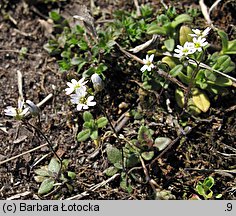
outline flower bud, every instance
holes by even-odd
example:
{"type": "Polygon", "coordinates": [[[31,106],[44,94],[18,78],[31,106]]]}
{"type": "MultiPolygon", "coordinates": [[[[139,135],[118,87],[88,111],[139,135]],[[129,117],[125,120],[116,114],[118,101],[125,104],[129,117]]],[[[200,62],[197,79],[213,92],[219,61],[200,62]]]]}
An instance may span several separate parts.
{"type": "Polygon", "coordinates": [[[25,103],[27,107],[28,108],[29,108],[30,113],[34,116],[40,115],[39,114],[40,110],[38,106],[33,103],[32,101],[28,100],[27,99],[25,103]]]}
{"type": "Polygon", "coordinates": [[[103,90],[104,86],[104,85],[103,81],[97,73],[95,73],[91,76],[91,80],[93,84],[93,86],[95,90],[96,91],[98,92],[103,90]]]}

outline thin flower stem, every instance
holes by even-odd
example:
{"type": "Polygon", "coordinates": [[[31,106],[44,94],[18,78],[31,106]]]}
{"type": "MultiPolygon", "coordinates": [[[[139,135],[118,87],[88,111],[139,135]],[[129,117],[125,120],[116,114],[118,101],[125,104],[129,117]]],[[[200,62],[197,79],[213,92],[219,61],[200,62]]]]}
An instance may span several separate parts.
{"type": "Polygon", "coordinates": [[[39,128],[33,125],[27,121],[26,120],[22,120],[22,121],[27,127],[29,126],[36,130],[37,133],[39,134],[45,139],[49,146],[51,150],[57,158],[59,160],[60,164],[60,169],[58,173],[57,172],[57,177],[59,177],[61,173],[62,164],[62,160],[58,155],[54,149],[52,144],[48,139],[39,128]]]}
{"type": "MultiPolygon", "coordinates": [[[[100,103],[97,103],[100,109],[104,114],[106,117],[108,121],[108,122],[117,138],[118,142],[121,143],[121,141],[116,130],[113,125],[110,119],[110,118],[100,103]]],[[[123,148],[121,148],[122,158],[122,167],[125,172],[126,170],[124,163],[124,155],[123,148]]]]}
{"type": "Polygon", "coordinates": [[[188,86],[185,97],[184,98],[184,104],[182,113],[179,115],[182,116],[186,109],[188,104],[189,96],[191,92],[191,89],[193,86],[194,81],[198,71],[199,71],[199,67],[200,63],[193,59],[191,59],[193,62],[194,60],[197,66],[193,72],[192,77],[191,75],[191,79],[188,86]]]}

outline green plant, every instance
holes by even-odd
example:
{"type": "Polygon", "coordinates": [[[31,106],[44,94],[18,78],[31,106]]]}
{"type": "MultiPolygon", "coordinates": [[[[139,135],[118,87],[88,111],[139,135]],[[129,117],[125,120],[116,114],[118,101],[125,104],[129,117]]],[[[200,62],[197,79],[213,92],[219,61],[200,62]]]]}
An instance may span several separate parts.
{"type": "Polygon", "coordinates": [[[65,184],[69,190],[73,190],[73,188],[70,183],[71,180],[75,179],[76,175],[74,172],[68,171],[67,171],[69,163],[69,160],[65,159],[62,162],[62,167],[59,166],[61,166],[57,159],[53,157],[50,161],[48,165],[42,167],[33,171],[37,174],[34,178],[36,182],[41,183],[41,184],[38,190],[38,194],[40,195],[44,195],[49,193],[55,187],[59,185],[63,185],[65,184]]]}
{"type": "MultiPolygon", "coordinates": [[[[235,40],[229,41],[228,40],[227,34],[222,31],[218,30],[218,33],[222,40],[222,50],[219,52],[215,52],[206,56],[206,50],[208,46],[205,37],[210,29],[210,27],[203,31],[196,29],[191,30],[188,26],[182,25],[179,30],[179,33],[176,32],[177,37],[171,39],[164,40],[164,45],[163,50],[173,51],[173,47],[177,42],[181,44],[176,46],[179,48],[174,50],[174,51],[178,53],[171,56],[164,56],[161,61],[161,63],[158,63],[158,67],[163,69],[173,77],[178,78],[182,83],[192,87],[193,88],[192,93],[187,96],[182,90],[177,89],[175,94],[178,105],[183,108],[186,102],[188,111],[192,114],[197,115],[203,112],[207,112],[210,106],[210,100],[208,95],[228,94],[226,88],[232,85],[234,79],[226,74],[235,70],[235,64],[231,59],[230,54],[235,54],[235,40]],[[169,67],[166,68],[162,66],[162,63],[169,67]],[[192,48],[196,49],[197,51],[191,51],[192,48]],[[185,49],[188,53],[182,53],[185,49]],[[193,43],[195,47],[191,48],[193,43]]],[[[163,78],[152,77],[153,73],[145,73],[143,75],[144,88],[155,89],[155,86],[161,86],[167,88],[168,86],[163,78]],[[152,85],[146,85],[147,81],[152,82],[152,84],[152,85]],[[154,80],[156,83],[153,85],[154,80]]],[[[154,24],[151,25],[150,29],[154,31],[149,31],[149,33],[161,33],[156,30],[154,24]]],[[[166,36],[168,31],[162,34],[162,35],[166,36]]],[[[161,29],[167,28],[164,24],[161,29]]],[[[162,52],[156,51],[160,54],[162,52]]],[[[154,76],[157,76],[155,72],[154,76]]]]}
{"type": "MultiPolygon", "coordinates": [[[[210,177],[205,178],[203,182],[198,182],[198,183],[195,189],[198,194],[204,197],[204,199],[211,199],[213,196],[213,191],[211,189],[214,185],[215,183],[214,178],[210,176],[210,177]]],[[[220,198],[222,195],[220,194],[216,196],[216,198],[220,198]]]]}
{"type": "Polygon", "coordinates": [[[152,137],[154,135],[152,130],[145,126],[141,126],[138,132],[137,139],[133,139],[129,141],[127,139],[125,145],[123,148],[123,154],[124,158],[122,158],[122,151],[117,148],[112,146],[108,144],[106,148],[107,156],[112,165],[104,171],[108,176],[112,176],[120,170],[122,170],[120,186],[127,191],[131,191],[131,185],[127,184],[126,178],[129,178],[123,170],[123,165],[126,168],[131,168],[141,163],[140,157],[146,161],[150,161],[154,156],[156,151],[161,151],[167,147],[171,143],[171,139],[166,137],[157,137],[154,141],[152,137]]]}
{"type": "Polygon", "coordinates": [[[82,131],[78,133],[77,137],[77,141],[81,142],[86,140],[89,138],[91,138],[95,143],[97,145],[99,138],[98,131],[99,129],[104,127],[107,125],[108,121],[106,117],[101,117],[97,119],[94,119],[91,113],[87,111],[86,110],[83,114],[83,118],[84,122],[83,125],[83,129],[82,131]]]}

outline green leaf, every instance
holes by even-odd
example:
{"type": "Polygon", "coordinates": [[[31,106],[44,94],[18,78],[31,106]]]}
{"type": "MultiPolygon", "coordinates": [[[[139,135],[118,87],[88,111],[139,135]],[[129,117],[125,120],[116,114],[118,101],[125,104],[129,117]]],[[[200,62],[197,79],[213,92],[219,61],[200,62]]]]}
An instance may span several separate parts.
{"type": "Polygon", "coordinates": [[[215,69],[219,70],[225,73],[227,73],[233,71],[235,68],[235,63],[231,60],[230,56],[226,55],[224,55],[220,56],[219,58],[217,58],[216,62],[213,66],[212,68],[215,69]]]}
{"type": "Polygon", "coordinates": [[[86,122],[91,122],[89,121],[93,120],[93,116],[92,115],[89,111],[85,111],[83,114],[83,120],[86,122]]]}
{"type": "Polygon", "coordinates": [[[171,24],[173,28],[175,28],[180,24],[186,22],[191,22],[193,21],[192,17],[191,17],[187,14],[181,14],[177,16],[171,24]]]}
{"type": "Polygon", "coordinates": [[[193,33],[192,32],[192,30],[187,26],[181,26],[180,30],[179,31],[179,41],[181,46],[182,46],[186,43],[184,42],[192,42],[192,38],[189,34],[193,33]]]}
{"type": "Polygon", "coordinates": [[[166,35],[167,33],[167,32],[165,28],[161,27],[156,24],[152,24],[148,27],[147,31],[147,34],[151,34],[166,35]]]}
{"type": "Polygon", "coordinates": [[[189,113],[195,116],[199,115],[201,112],[201,110],[197,107],[196,106],[191,104],[192,105],[188,105],[188,109],[189,113]]]}
{"type": "Polygon", "coordinates": [[[203,184],[206,189],[209,189],[214,185],[215,181],[214,183],[214,178],[210,176],[208,177],[204,180],[203,184]]]}
{"type": "Polygon", "coordinates": [[[109,120],[105,117],[100,117],[100,118],[96,120],[97,126],[99,128],[105,127],[107,125],[108,121],[109,120]]]}
{"type": "Polygon", "coordinates": [[[122,160],[122,155],[120,150],[115,147],[111,146],[113,145],[108,144],[106,148],[107,156],[109,161],[114,165],[116,163],[120,163],[122,160]]]}
{"type": "Polygon", "coordinates": [[[63,159],[62,164],[64,170],[67,170],[70,162],[72,161],[68,159],[63,159]]]}
{"type": "Polygon", "coordinates": [[[209,190],[211,191],[207,194],[205,194],[205,198],[209,199],[212,198],[213,194],[213,191],[209,190]]]}
{"type": "Polygon", "coordinates": [[[214,83],[215,82],[217,78],[215,73],[213,71],[205,70],[204,69],[204,74],[206,78],[214,83]]]}
{"type": "Polygon", "coordinates": [[[78,57],[73,57],[71,60],[71,65],[77,65],[81,64],[84,60],[82,58],[78,57]]]}
{"type": "Polygon", "coordinates": [[[176,65],[173,69],[170,70],[172,71],[169,72],[171,76],[176,77],[178,74],[179,76],[179,74],[183,69],[183,65],[182,64],[178,64],[180,65],[176,65]]]}
{"type": "Polygon", "coordinates": [[[228,35],[222,30],[218,30],[218,33],[221,38],[222,42],[222,52],[224,55],[225,51],[227,51],[228,47],[228,35]]]}
{"type": "Polygon", "coordinates": [[[53,188],[54,182],[55,182],[54,179],[50,178],[48,178],[44,180],[41,184],[38,191],[38,194],[41,195],[49,193],[53,188]]]}
{"type": "Polygon", "coordinates": [[[53,173],[58,173],[59,172],[61,167],[60,164],[57,159],[53,157],[50,162],[48,166],[48,170],[53,173]]]}
{"type": "Polygon", "coordinates": [[[68,171],[67,173],[68,177],[70,177],[72,180],[76,178],[76,176],[75,172],[68,171]]]}
{"type": "Polygon", "coordinates": [[[142,158],[146,160],[147,161],[152,159],[154,155],[154,151],[150,151],[148,152],[142,152],[141,154],[142,158]]]}
{"type": "Polygon", "coordinates": [[[85,51],[88,50],[89,47],[86,41],[84,40],[79,40],[77,44],[81,50],[85,51]]]}
{"type": "Polygon", "coordinates": [[[174,50],[175,44],[175,43],[174,39],[168,39],[164,41],[164,44],[168,51],[170,51],[170,52],[174,50]]]}
{"type": "Polygon", "coordinates": [[[149,145],[153,144],[152,134],[150,130],[151,129],[149,129],[145,126],[142,125],[139,130],[138,133],[138,137],[137,137],[139,142],[143,145],[147,145],[145,144],[149,145]]]}
{"type": "Polygon", "coordinates": [[[222,196],[222,194],[218,194],[214,197],[217,199],[220,199],[222,196]]]}
{"type": "Polygon", "coordinates": [[[175,92],[175,99],[177,103],[180,108],[183,108],[184,104],[184,92],[179,89],[176,89],[175,92]]]}
{"type": "Polygon", "coordinates": [[[87,78],[92,76],[95,72],[95,68],[94,67],[90,67],[90,68],[84,71],[82,75],[83,77],[87,78]]]}
{"type": "Polygon", "coordinates": [[[77,137],[77,141],[80,142],[87,140],[90,136],[90,129],[84,129],[86,130],[82,130],[82,131],[78,133],[77,137]]]}
{"type": "Polygon", "coordinates": [[[104,169],[104,173],[108,176],[112,176],[117,173],[119,169],[113,166],[108,167],[105,171],[104,169]]]}
{"type": "Polygon", "coordinates": [[[179,78],[183,83],[188,85],[190,81],[190,78],[183,73],[184,72],[179,72],[178,75],[179,78]]]}
{"type": "Polygon", "coordinates": [[[123,172],[121,175],[121,179],[120,186],[121,188],[129,193],[131,193],[133,190],[131,186],[130,184],[129,186],[126,176],[127,175],[123,172]]]}
{"type": "Polygon", "coordinates": [[[196,190],[198,194],[204,196],[205,198],[205,192],[203,186],[202,188],[202,183],[200,183],[196,186],[196,190]]]}
{"type": "Polygon", "coordinates": [[[137,154],[136,153],[132,153],[126,158],[124,159],[126,159],[125,163],[127,167],[127,168],[131,168],[135,166],[140,163],[140,160],[137,154]]]}
{"type": "Polygon", "coordinates": [[[196,107],[200,109],[201,111],[206,112],[207,112],[210,106],[210,102],[208,96],[203,92],[196,88],[192,90],[192,96],[193,94],[192,99],[196,107]]]}
{"type": "Polygon", "coordinates": [[[55,22],[61,21],[59,20],[62,18],[59,14],[59,13],[55,11],[51,11],[50,13],[49,11],[49,17],[55,22]]]}
{"type": "Polygon", "coordinates": [[[166,64],[171,68],[169,69],[173,69],[178,63],[178,60],[177,59],[173,57],[166,56],[164,57],[163,57],[161,61],[166,64]]]}
{"type": "Polygon", "coordinates": [[[212,84],[223,87],[231,86],[233,84],[232,80],[228,79],[230,78],[222,77],[217,77],[215,81],[213,82],[208,81],[209,84],[212,84]]]}
{"type": "Polygon", "coordinates": [[[94,125],[94,120],[93,120],[89,122],[84,122],[83,125],[84,128],[87,129],[93,129],[94,125]]]}
{"type": "Polygon", "coordinates": [[[35,173],[40,176],[51,176],[49,171],[48,170],[48,166],[44,166],[39,169],[34,170],[35,173]]]}
{"type": "Polygon", "coordinates": [[[102,74],[102,72],[106,71],[108,67],[104,64],[102,63],[100,63],[96,69],[97,70],[95,70],[98,75],[102,74]]]}
{"type": "Polygon", "coordinates": [[[236,54],[236,38],[235,40],[229,41],[228,42],[228,49],[223,53],[226,54],[236,54]]]}
{"type": "Polygon", "coordinates": [[[98,138],[98,132],[99,131],[95,130],[91,132],[90,136],[92,140],[97,140],[98,138]]]}
{"type": "Polygon", "coordinates": [[[172,141],[170,138],[166,137],[159,137],[155,139],[155,143],[154,143],[153,147],[155,147],[160,151],[164,150],[172,141]]]}
{"type": "Polygon", "coordinates": [[[80,63],[77,68],[77,73],[79,73],[82,68],[82,67],[88,62],[84,61],[80,63]]]}

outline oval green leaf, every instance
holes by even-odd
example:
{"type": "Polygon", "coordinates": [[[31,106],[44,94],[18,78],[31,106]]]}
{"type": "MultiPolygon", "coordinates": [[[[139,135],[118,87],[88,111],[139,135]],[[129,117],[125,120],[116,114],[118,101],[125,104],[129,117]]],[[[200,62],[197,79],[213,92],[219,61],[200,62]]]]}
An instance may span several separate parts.
{"type": "Polygon", "coordinates": [[[189,34],[193,33],[192,32],[192,30],[187,26],[181,26],[179,33],[179,41],[181,46],[182,46],[186,43],[184,42],[192,42],[192,38],[189,34]]]}
{"type": "Polygon", "coordinates": [[[122,155],[120,150],[115,147],[111,146],[113,145],[108,144],[106,148],[107,155],[108,159],[112,164],[119,163],[122,161],[122,155]]]}
{"type": "Polygon", "coordinates": [[[179,74],[183,69],[183,65],[182,64],[178,64],[180,65],[176,65],[172,70],[171,68],[170,75],[174,77],[175,77],[179,75],[179,74]]]}
{"type": "Polygon", "coordinates": [[[83,120],[86,122],[90,122],[88,121],[93,120],[93,116],[92,115],[89,111],[85,111],[83,114],[83,120]]]}
{"type": "Polygon", "coordinates": [[[196,88],[194,90],[193,88],[192,94],[193,94],[192,98],[194,105],[198,108],[203,112],[207,112],[210,106],[210,102],[208,96],[203,92],[196,88]]]}
{"type": "Polygon", "coordinates": [[[58,173],[61,167],[60,164],[57,159],[53,157],[50,162],[48,166],[48,170],[53,173],[58,173]]]}
{"type": "Polygon", "coordinates": [[[150,151],[148,152],[142,152],[141,155],[144,160],[148,160],[147,161],[152,159],[154,155],[154,151],[150,151]]]}
{"type": "Polygon", "coordinates": [[[78,133],[77,137],[77,141],[80,142],[87,140],[90,136],[90,129],[84,129],[86,130],[82,130],[82,131],[78,133]]]}
{"type": "Polygon", "coordinates": [[[155,139],[155,143],[154,143],[153,147],[155,147],[160,151],[164,150],[172,141],[170,138],[166,137],[159,137],[155,139]]]}
{"type": "Polygon", "coordinates": [[[100,118],[96,121],[98,129],[99,128],[101,128],[106,126],[108,122],[108,119],[106,117],[102,117],[100,118]]]}
{"type": "Polygon", "coordinates": [[[41,184],[38,191],[38,194],[41,195],[49,193],[52,189],[54,184],[54,179],[50,178],[48,178],[44,180],[41,184]]]}
{"type": "Polygon", "coordinates": [[[175,42],[174,39],[168,39],[164,41],[164,44],[167,50],[171,52],[172,51],[173,51],[175,46],[175,42]]]}

